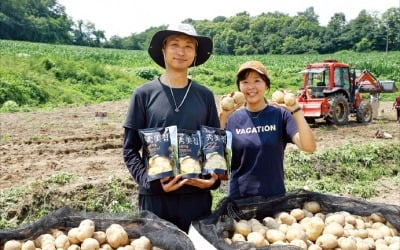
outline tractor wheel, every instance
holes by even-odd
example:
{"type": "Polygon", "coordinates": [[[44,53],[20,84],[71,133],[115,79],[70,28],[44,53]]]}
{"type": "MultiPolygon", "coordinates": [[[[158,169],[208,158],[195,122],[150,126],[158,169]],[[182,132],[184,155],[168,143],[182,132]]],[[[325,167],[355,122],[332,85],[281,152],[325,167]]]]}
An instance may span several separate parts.
{"type": "Polygon", "coordinates": [[[348,101],[343,94],[338,94],[328,97],[328,101],[330,106],[330,110],[327,119],[328,122],[331,123],[338,125],[344,125],[348,123],[349,109],[348,101]]]}
{"type": "Polygon", "coordinates": [[[369,101],[363,101],[357,109],[356,118],[357,122],[362,123],[368,123],[372,121],[372,115],[373,117],[372,111],[372,107],[369,101]]]}

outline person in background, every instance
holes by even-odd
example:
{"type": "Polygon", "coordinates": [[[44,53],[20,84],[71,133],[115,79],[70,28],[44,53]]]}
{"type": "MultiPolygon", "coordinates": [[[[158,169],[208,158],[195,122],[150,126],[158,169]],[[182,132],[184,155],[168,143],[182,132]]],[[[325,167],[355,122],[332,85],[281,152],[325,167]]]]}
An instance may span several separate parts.
{"type": "Polygon", "coordinates": [[[314,152],[316,148],[315,138],[297,103],[290,107],[283,104],[276,104],[270,105],[265,98],[265,94],[270,88],[270,81],[266,69],[260,61],[249,61],[241,65],[236,75],[236,83],[238,88],[245,96],[246,102],[245,107],[234,111],[220,111],[220,118],[221,127],[232,132],[232,172],[229,185],[229,197],[235,199],[253,196],[259,196],[270,197],[280,195],[284,195],[286,191],[284,181],[284,153],[287,143],[295,143],[300,150],[307,152],[314,152]]]}
{"type": "Polygon", "coordinates": [[[220,184],[217,174],[212,173],[209,179],[194,178],[190,179],[182,179],[181,175],[174,177],[168,177],[148,182],[146,169],[140,152],[142,145],[138,132],[139,129],[164,127],[176,125],[178,129],[199,130],[202,125],[214,127],[220,127],[217,109],[213,93],[202,85],[188,77],[188,68],[204,64],[211,55],[213,45],[212,40],[208,37],[198,35],[194,27],[188,24],[170,25],[167,29],[155,33],[151,40],[148,52],[151,58],[160,66],[165,68],[165,72],[159,77],[136,88],[132,96],[124,125],[123,159],[130,173],[139,186],[139,209],[151,211],[161,218],[173,223],[186,232],[188,231],[191,221],[211,214],[212,197],[210,190],[218,188],[220,184]]]}
{"type": "Polygon", "coordinates": [[[395,99],[394,103],[393,101],[393,107],[391,108],[396,109],[397,117],[396,122],[400,124],[400,96],[397,96],[395,99]]]}

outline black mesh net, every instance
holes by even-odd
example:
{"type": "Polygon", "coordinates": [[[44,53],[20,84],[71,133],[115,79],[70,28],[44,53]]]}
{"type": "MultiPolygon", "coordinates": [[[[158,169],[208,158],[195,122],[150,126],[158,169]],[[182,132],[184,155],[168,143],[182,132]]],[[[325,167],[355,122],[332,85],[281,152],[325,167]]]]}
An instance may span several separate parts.
{"type": "Polygon", "coordinates": [[[238,220],[243,219],[248,220],[252,218],[260,220],[268,216],[273,216],[279,212],[285,211],[288,212],[295,208],[302,208],[304,203],[308,201],[316,201],[320,204],[322,213],[345,211],[355,215],[364,216],[368,216],[374,213],[380,214],[394,226],[400,232],[400,206],[378,203],[372,203],[357,199],[300,190],[287,193],[285,196],[271,198],[255,197],[238,200],[234,200],[226,198],[220,202],[216,210],[208,217],[198,221],[193,222],[192,225],[202,236],[218,249],[222,250],[239,249],[268,249],[275,250],[286,249],[301,250],[298,246],[278,245],[270,245],[263,247],[256,247],[249,243],[236,243],[229,245],[224,240],[224,231],[233,231],[234,220],[238,220]]]}
{"type": "Polygon", "coordinates": [[[195,249],[187,234],[182,231],[173,224],[162,219],[150,212],[144,211],[138,216],[134,214],[126,214],[85,213],[75,211],[69,207],[64,207],[44,217],[38,221],[29,225],[13,229],[0,231],[0,249],[3,249],[4,243],[9,240],[21,240],[36,239],[40,234],[48,233],[53,229],[65,230],[66,231],[74,227],[78,227],[81,221],[85,219],[89,219],[93,220],[97,231],[106,231],[108,226],[115,223],[122,225],[131,239],[145,236],[151,241],[153,245],[162,249],[177,249],[188,250],[195,249]]]}

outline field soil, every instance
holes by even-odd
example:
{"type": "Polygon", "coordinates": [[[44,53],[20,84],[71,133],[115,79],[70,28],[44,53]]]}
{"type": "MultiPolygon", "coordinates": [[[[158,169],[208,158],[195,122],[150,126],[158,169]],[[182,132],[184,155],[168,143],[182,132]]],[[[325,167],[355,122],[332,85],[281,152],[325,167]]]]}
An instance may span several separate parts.
{"type": "MultiPolygon", "coordinates": [[[[1,129],[0,142],[0,189],[22,186],[42,180],[49,179],[53,174],[67,172],[80,177],[81,183],[107,183],[112,176],[124,179],[130,178],[129,173],[123,162],[122,153],[123,131],[122,125],[127,111],[128,100],[124,100],[72,108],[65,108],[52,111],[0,114],[1,129]]],[[[400,140],[400,125],[395,123],[395,113],[390,102],[381,102],[378,110],[378,116],[370,124],[358,124],[353,116],[347,126],[327,126],[323,120],[311,125],[317,140],[318,149],[336,147],[348,144],[358,144],[376,141],[400,140]],[[376,138],[375,134],[379,129],[391,135],[393,139],[376,138]]],[[[388,182],[379,189],[380,195],[371,199],[371,201],[400,205],[399,185],[388,182]]],[[[76,183],[62,187],[64,192],[74,192],[76,183]]]]}

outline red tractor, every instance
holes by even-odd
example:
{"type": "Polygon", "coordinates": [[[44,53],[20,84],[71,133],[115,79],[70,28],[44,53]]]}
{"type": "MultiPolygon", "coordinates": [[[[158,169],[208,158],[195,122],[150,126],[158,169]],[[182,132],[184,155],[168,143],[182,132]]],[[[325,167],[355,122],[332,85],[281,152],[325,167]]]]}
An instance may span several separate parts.
{"type": "Polygon", "coordinates": [[[373,111],[370,100],[363,99],[362,93],[370,93],[371,99],[379,100],[379,94],[395,92],[397,90],[394,81],[379,81],[367,70],[362,71],[350,68],[348,64],[343,63],[331,59],[325,60],[321,63],[315,63],[307,65],[306,69],[300,72],[304,74],[304,80],[303,87],[299,90],[298,102],[303,111],[308,122],[313,122],[318,118],[323,118],[329,123],[340,125],[348,124],[349,114],[355,114],[357,122],[364,123],[371,122],[373,117],[373,111]]]}

